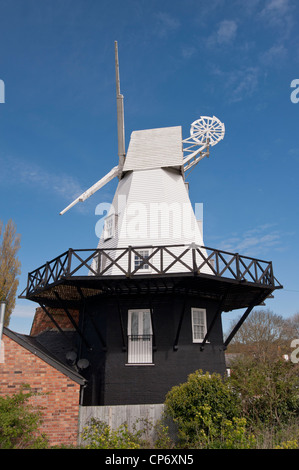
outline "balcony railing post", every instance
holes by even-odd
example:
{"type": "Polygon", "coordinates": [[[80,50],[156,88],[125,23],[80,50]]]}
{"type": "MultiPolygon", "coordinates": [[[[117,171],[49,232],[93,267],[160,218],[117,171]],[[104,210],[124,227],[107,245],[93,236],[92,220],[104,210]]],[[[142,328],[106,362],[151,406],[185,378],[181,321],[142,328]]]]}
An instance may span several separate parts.
{"type": "Polygon", "coordinates": [[[72,257],[73,249],[70,248],[68,251],[68,255],[67,270],[67,277],[71,272],[71,267],[72,257]]]}
{"type": "Polygon", "coordinates": [[[196,250],[194,246],[192,248],[192,258],[193,268],[193,272],[196,273],[197,271],[196,256],[196,250]]]}
{"type": "Polygon", "coordinates": [[[100,249],[98,250],[97,259],[97,274],[99,275],[101,270],[101,266],[102,262],[101,264],[102,258],[101,260],[102,250],[100,249]]]}
{"type": "Polygon", "coordinates": [[[237,253],[235,254],[236,264],[236,271],[237,279],[240,280],[241,278],[240,268],[239,257],[240,256],[239,253],[237,253]]]}
{"type": "Polygon", "coordinates": [[[219,254],[218,250],[214,250],[215,259],[216,271],[216,275],[218,276],[220,271],[219,266],[219,254]]]}
{"type": "Polygon", "coordinates": [[[42,281],[43,286],[45,286],[47,284],[48,280],[49,264],[47,261],[46,264],[44,278],[42,281]]]}
{"type": "Polygon", "coordinates": [[[128,249],[128,276],[132,275],[131,274],[132,268],[131,269],[132,259],[132,246],[129,246],[128,249]]]}
{"type": "Polygon", "coordinates": [[[270,264],[270,271],[271,285],[273,285],[273,287],[275,283],[273,269],[272,262],[268,263],[270,264]]]}

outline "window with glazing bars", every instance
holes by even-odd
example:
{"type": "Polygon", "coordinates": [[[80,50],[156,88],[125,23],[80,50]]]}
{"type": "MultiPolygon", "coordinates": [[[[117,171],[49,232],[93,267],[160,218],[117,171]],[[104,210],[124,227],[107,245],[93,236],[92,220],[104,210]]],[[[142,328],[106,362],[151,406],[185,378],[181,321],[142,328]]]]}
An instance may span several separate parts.
{"type": "Polygon", "coordinates": [[[207,329],[206,326],[206,311],[205,309],[197,308],[192,308],[191,310],[192,322],[192,328],[193,342],[202,342],[206,334],[207,329]]]}
{"type": "Polygon", "coordinates": [[[135,253],[134,258],[134,263],[135,269],[139,268],[140,269],[149,269],[149,265],[146,263],[142,264],[149,256],[149,250],[138,250],[138,254],[135,253]]]}

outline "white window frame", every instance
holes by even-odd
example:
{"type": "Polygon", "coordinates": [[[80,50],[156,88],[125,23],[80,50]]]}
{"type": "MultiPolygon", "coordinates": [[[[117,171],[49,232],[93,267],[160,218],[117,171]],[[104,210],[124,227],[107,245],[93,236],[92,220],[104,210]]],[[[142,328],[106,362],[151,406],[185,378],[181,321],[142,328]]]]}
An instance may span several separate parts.
{"type": "Polygon", "coordinates": [[[207,309],[195,307],[191,309],[191,313],[192,333],[192,337],[193,343],[202,343],[207,331],[206,310],[207,309]],[[202,316],[202,320],[200,321],[196,321],[195,314],[197,311],[201,312],[202,316]],[[203,337],[199,337],[197,333],[197,329],[196,327],[204,328],[203,329],[203,337]]]}
{"type": "Polygon", "coordinates": [[[116,217],[114,213],[105,218],[104,227],[104,231],[103,235],[104,241],[105,241],[114,237],[115,233],[115,229],[116,217]]]}
{"type": "MultiPolygon", "coordinates": [[[[144,271],[149,272],[151,271],[151,269],[150,265],[145,263],[142,267],[138,269],[137,273],[143,273],[144,271]]],[[[151,255],[152,251],[150,248],[146,249],[141,249],[139,250],[134,248],[136,252],[141,254],[141,256],[145,256],[145,255],[141,253],[147,252],[148,253],[148,257],[151,255]]],[[[137,261],[138,263],[138,259],[136,260],[136,257],[137,255],[134,251],[133,254],[133,270],[136,270],[139,265],[136,265],[136,261],[137,261]]],[[[140,260],[140,265],[143,260],[141,258],[140,260]]]]}
{"type": "MultiPolygon", "coordinates": [[[[152,324],[150,312],[150,309],[129,309],[128,312],[128,322],[127,326],[128,342],[128,361],[127,365],[153,365],[153,351],[152,334],[153,336],[152,328],[152,324]],[[137,312],[140,317],[145,313],[149,314],[150,321],[150,325],[149,332],[144,335],[150,335],[150,340],[145,341],[145,347],[141,351],[145,354],[140,353],[140,351],[138,355],[138,348],[134,350],[134,345],[136,346],[137,342],[131,340],[132,334],[132,314],[137,312]]],[[[141,336],[144,334],[143,329],[143,319],[141,322],[139,318],[138,323],[138,333],[136,333],[137,336],[141,336]]]]}

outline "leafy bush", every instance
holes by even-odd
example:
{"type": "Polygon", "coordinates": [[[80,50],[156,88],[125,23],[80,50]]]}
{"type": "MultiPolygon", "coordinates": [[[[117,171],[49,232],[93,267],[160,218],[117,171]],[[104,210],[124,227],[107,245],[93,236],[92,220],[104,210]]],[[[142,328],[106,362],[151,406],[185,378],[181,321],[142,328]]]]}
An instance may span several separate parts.
{"type": "Polygon", "coordinates": [[[210,407],[204,405],[199,413],[207,426],[208,432],[207,432],[202,428],[198,430],[196,442],[192,443],[198,448],[221,449],[249,449],[255,447],[256,441],[254,435],[249,433],[246,427],[246,418],[241,418],[233,417],[232,420],[226,419],[222,419],[219,429],[219,422],[215,425],[213,421],[213,418],[210,413],[210,407]],[[201,412],[204,408],[204,413],[201,412]]]}
{"type": "Polygon", "coordinates": [[[165,402],[165,413],[172,418],[178,427],[179,444],[183,447],[201,447],[216,439],[221,438],[224,422],[233,422],[233,419],[240,413],[240,401],[238,396],[225,380],[218,374],[214,373],[210,375],[199,370],[194,373],[189,375],[187,382],[178,386],[173,387],[167,395],[165,402]]]}
{"type": "Polygon", "coordinates": [[[299,447],[298,441],[296,440],[292,440],[288,441],[284,441],[279,445],[277,445],[273,448],[278,449],[298,449],[299,447]]]}
{"type": "Polygon", "coordinates": [[[17,394],[10,396],[0,397],[0,449],[44,448],[47,444],[45,437],[41,435],[38,429],[42,421],[40,411],[35,407],[29,403],[30,398],[35,395],[28,386],[23,386],[17,394]]]}
{"type": "Polygon", "coordinates": [[[298,368],[293,364],[280,359],[273,361],[268,360],[262,361],[247,357],[236,360],[232,365],[232,374],[230,378],[230,383],[233,388],[240,396],[242,403],[243,414],[250,423],[268,425],[277,425],[287,421],[294,417],[299,415],[299,381],[298,368]]]}
{"type": "Polygon", "coordinates": [[[95,418],[92,418],[83,429],[82,438],[86,443],[84,447],[88,449],[139,449],[143,447],[145,443],[141,438],[145,430],[134,430],[133,432],[129,431],[127,423],[121,424],[116,430],[112,430],[108,424],[95,418]]]}
{"type": "Polygon", "coordinates": [[[106,423],[95,418],[91,418],[87,424],[83,429],[81,436],[82,440],[86,442],[81,445],[85,448],[90,449],[137,449],[144,448],[169,449],[174,447],[174,443],[168,433],[168,428],[162,421],[158,421],[154,426],[148,419],[137,419],[135,423],[132,426],[132,431],[130,431],[127,423],[124,423],[114,430],[106,423]],[[154,431],[153,435],[156,439],[149,439],[149,431],[154,431]]]}

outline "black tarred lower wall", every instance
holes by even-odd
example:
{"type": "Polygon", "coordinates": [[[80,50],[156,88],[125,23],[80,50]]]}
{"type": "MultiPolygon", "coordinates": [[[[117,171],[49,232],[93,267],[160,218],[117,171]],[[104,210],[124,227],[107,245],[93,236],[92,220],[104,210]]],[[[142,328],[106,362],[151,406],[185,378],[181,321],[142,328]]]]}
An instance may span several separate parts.
{"type": "Polygon", "coordinates": [[[189,374],[200,369],[205,372],[225,374],[225,364],[221,315],[216,318],[209,340],[202,351],[199,344],[192,341],[191,307],[206,308],[208,328],[218,309],[218,303],[201,299],[197,296],[159,295],[149,298],[145,296],[136,296],[120,298],[106,297],[85,305],[84,314],[81,319],[81,326],[84,330],[84,334],[92,346],[92,351],[87,351],[82,343],[81,357],[87,358],[90,362],[90,366],[85,372],[88,383],[83,396],[83,405],[115,405],[164,403],[166,393],[174,386],[186,381],[189,374]],[[152,319],[155,348],[153,354],[153,364],[141,365],[134,365],[128,364],[127,352],[124,347],[127,343],[128,309],[148,309],[152,307],[152,319]],[[95,323],[107,346],[105,352],[95,328],[95,323]],[[178,329],[180,329],[176,351],[173,347],[177,337],[178,329]]]}

